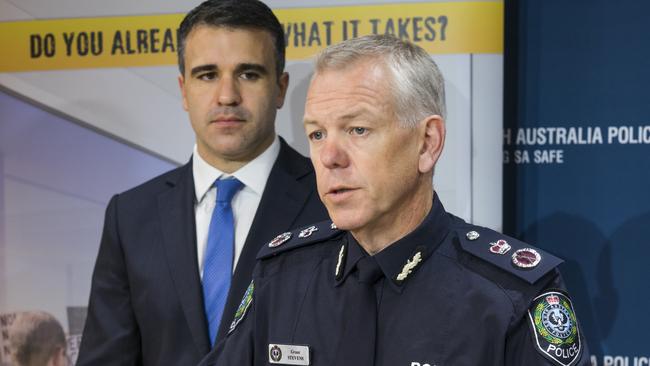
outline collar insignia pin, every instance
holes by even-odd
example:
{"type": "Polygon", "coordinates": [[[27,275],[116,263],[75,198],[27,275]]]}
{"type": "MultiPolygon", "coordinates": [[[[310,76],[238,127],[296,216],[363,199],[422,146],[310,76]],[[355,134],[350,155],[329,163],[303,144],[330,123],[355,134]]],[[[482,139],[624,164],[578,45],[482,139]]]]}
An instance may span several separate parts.
{"type": "Polygon", "coordinates": [[[304,229],[299,233],[298,237],[301,238],[305,238],[311,236],[314,232],[318,231],[318,229],[317,227],[312,225],[312,226],[309,227],[304,229]]]}
{"type": "Polygon", "coordinates": [[[291,238],[292,234],[291,232],[286,232],[279,235],[271,241],[268,245],[270,248],[274,248],[280,246],[291,238]]]}
{"type": "Polygon", "coordinates": [[[406,279],[408,276],[418,264],[422,261],[422,257],[421,252],[417,252],[413,257],[411,260],[407,260],[407,262],[404,266],[400,274],[398,274],[397,279],[398,281],[402,281],[406,279]]]}
{"type": "Polygon", "coordinates": [[[466,235],[467,239],[471,241],[477,240],[480,236],[480,235],[478,232],[474,231],[468,231],[466,235]]]}

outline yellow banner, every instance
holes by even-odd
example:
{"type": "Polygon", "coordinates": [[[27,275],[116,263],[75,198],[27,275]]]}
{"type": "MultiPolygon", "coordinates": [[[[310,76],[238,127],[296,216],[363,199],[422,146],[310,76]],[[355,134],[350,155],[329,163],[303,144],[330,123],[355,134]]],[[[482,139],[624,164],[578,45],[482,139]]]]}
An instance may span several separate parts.
{"type": "MultiPolygon", "coordinates": [[[[284,27],[287,44],[287,60],[296,60],[308,58],[323,48],[349,38],[370,34],[392,34],[416,43],[432,54],[503,53],[503,2],[453,2],[448,3],[424,3],[281,9],[274,10],[284,27]]],[[[0,72],[10,72],[65,69],[176,65],[177,28],[184,14],[91,18],[8,22],[0,23],[0,47],[3,51],[0,60],[0,72]]]]}

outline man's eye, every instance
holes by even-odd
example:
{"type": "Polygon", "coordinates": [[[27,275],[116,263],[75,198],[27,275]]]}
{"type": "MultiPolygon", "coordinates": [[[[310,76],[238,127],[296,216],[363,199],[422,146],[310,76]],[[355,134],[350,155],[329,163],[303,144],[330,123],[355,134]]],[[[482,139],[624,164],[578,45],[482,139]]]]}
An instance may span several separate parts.
{"type": "Polygon", "coordinates": [[[321,140],[323,137],[323,133],[320,131],[315,131],[309,134],[309,138],[312,140],[321,140]]]}
{"type": "Polygon", "coordinates": [[[354,127],[352,130],[353,133],[357,135],[364,135],[367,131],[367,129],[362,127],[354,127]]]}
{"type": "Polygon", "coordinates": [[[260,76],[258,73],[252,72],[243,72],[240,77],[243,79],[248,80],[256,80],[260,78],[260,76]]]}
{"type": "Polygon", "coordinates": [[[206,73],[200,74],[196,77],[201,80],[214,80],[216,77],[216,73],[214,72],[208,72],[210,73],[206,73]]]}

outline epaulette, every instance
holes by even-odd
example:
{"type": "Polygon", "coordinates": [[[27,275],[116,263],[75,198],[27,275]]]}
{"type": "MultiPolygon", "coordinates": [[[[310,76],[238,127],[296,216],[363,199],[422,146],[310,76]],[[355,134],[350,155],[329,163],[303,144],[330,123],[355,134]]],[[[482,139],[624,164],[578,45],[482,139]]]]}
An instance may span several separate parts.
{"type": "Polygon", "coordinates": [[[262,247],[257,256],[257,260],[268,258],[293,249],[323,241],[331,238],[342,233],[331,220],[327,220],[292,231],[286,232],[279,235],[262,247]]]}
{"type": "Polygon", "coordinates": [[[563,260],[545,251],[487,228],[469,225],[456,229],[462,249],[532,284],[563,262],[563,260]]]}

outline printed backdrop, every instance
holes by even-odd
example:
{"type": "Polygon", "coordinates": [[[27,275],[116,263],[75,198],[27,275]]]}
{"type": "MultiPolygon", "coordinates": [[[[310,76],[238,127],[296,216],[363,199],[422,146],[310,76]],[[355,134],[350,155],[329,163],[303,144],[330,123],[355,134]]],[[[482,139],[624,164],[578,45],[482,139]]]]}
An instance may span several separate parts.
{"type": "Polygon", "coordinates": [[[566,259],[561,268],[576,305],[576,311],[589,343],[593,365],[641,366],[650,364],[650,296],[648,271],[650,250],[648,230],[650,226],[650,85],[648,22],[650,3],[639,1],[604,2],[596,1],[523,0],[506,4],[504,171],[504,224],[506,232],[540,246],[566,259]]]}
{"type": "MultiPolygon", "coordinates": [[[[23,1],[19,10],[7,0],[0,0],[0,49],[7,50],[0,59],[0,365],[10,362],[10,335],[22,313],[43,310],[56,317],[67,336],[68,356],[74,361],[84,321],[92,271],[98,247],[104,212],[109,197],[188,160],[195,140],[178,91],[176,59],[176,29],[185,11],[200,1],[177,0],[87,4],[78,2],[68,8],[47,0],[23,1]]],[[[268,0],[284,26],[287,42],[287,71],[292,76],[287,101],[275,120],[278,133],[303,154],[308,152],[302,121],[305,97],[312,70],[310,57],[326,46],[354,36],[376,33],[391,34],[413,41],[431,53],[445,77],[447,96],[447,137],[445,151],[436,169],[435,186],[447,209],[473,222],[501,229],[501,165],[503,1],[477,1],[319,0],[307,2],[296,0],[268,0]]]]}

